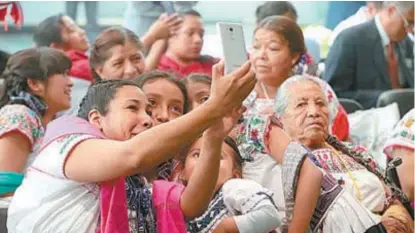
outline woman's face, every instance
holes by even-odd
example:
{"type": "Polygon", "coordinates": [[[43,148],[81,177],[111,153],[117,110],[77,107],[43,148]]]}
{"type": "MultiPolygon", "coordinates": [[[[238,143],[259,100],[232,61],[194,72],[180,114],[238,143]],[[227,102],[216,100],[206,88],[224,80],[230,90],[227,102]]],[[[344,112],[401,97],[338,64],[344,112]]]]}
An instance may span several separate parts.
{"type": "Polygon", "coordinates": [[[131,79],[135,78],[139,75],[145,71],[145,62],[143,53],[140,50],[134,43],[128,41],[123,45],[117,45],[113,47],[108,51],[111,55],[102,65],[98,67],[95,71],[102,79],[131,79]]]}
{"type": "MultiPolygon", "coordinates": [[[[237,171],[234,165],[234,161],[236,154],[231,147],[224,142],[223,144],[219,168],[219,175],[215,190],[218,190],[228,179],[240,177],[240,171],[237,171]]],[[[185,164],[184,168],[182,172],[182,176],[181,178],[187,181],[189,180],[197,163],[198,163],[202,148],[202,138],[200,138],[192,145],[186,156],[185,164]]]]}
{"type": "Polygon", "coordinates": [[[41,83],[42,87],[40,92],[34,93],[40,96],[47,106],[49,111],[57,112],[65,110],[71,108],[71,91],[73,84],[69,76],[65,73],[66,74],[55,74],[49,77],[46,83],[41,83]]]}
{"type": "Polygon", "coordinates": [[[186,84],[187,88],[190,105],[190,109],[192,110],[196,108],[200,105],[207,101],[210,95],[211,84],[210,84],[203,82],[199,82],[189,81],[187,85],[186,84]]]}
{"type": "Polygon", "coordinates": [[[256,77],[259,81],[271,86],[278,87],[290,76],[292,69],[295,65],[299,57],[299,54],[292,54],[288,46],[288,42],[280,35],[272,31],[264,29],[259,29],[255,32],[250,59],[256,73],[256,77]]]}
{"type": "Polygon", "coordinates": [[[111,100],[108,106],[108,111],[105,116],[101,115],[95,111],[90,112],[89,119],[95,123],[109,139],[122,141],[127,140],[140,133],[152,127],[152,120],[149,114],[150,109],[150,105],[144,93],[136,86],[122,86],[117,90],[113,100],[111,100]]]}
{"type": "Polygon", "coordinates": [[[150,80],[143,85],[142,90],[146,95],[150,104],[151,108],[152,117],[156,125],[168,122],[177,118],[184,114],[184,106],[185,98],[182,92],[177,85],[165,79],[161,78],[159,79],[150,80]]]}
{"type": "Polygon", "coordinates": [[[294,139],[298,140],[312,149],[322,148],[321,147],[328,135],[329,123],[329,115],[327,103],[323,92],[318,84],[308,80],[306,81],[300,81],[293,83],[289,86],[289,96],[285,112],[282,116],[285,131],[294,139]]]}

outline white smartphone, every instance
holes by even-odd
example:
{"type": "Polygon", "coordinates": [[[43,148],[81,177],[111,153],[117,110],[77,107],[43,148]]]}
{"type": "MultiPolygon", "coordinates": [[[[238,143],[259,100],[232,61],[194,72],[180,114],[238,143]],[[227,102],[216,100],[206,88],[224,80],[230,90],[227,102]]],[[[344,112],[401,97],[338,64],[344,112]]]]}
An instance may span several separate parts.
{"type": "Polygon", "coordinates": [[[216,24],[217,26],[217,31],[220,37],[222,46],[222,50],[225,62],[225,73],[227,74],[238,68],[244,64],[248,59],[248,55],[246,49],[245,42],[242,25],[237,23],[230,23],[220,22],[216,24]]]}

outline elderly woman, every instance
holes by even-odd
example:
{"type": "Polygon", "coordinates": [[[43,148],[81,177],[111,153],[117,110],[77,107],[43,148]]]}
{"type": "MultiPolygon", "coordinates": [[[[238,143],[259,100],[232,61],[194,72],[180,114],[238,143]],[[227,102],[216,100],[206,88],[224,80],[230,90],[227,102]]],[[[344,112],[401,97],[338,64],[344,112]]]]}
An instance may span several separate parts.
{"type": "MultiPolygon", "coordinates": [[[[272,16],[266,18],[256,25],[252,42],[252,49],[250,52],[250,59],[258,81],[254,90],[243,104],[247,107],[246,115],[263,115],[272,112],[275,94],[282,82],[296,74],[303,74],[307,68],[307,52],[302,31],[298,24],[294,21],[284,16],[272,16]]],[[[349,124],[347,114],[339,102],[334,92],[330,86],[322,80],[322,82],[325,86],[326,94],[329,101],[329,109],[332,117],[331,132],[343,141],[348,139],[349,133],[349,124]]]]}
{"type": "MultiPolygon", "coordinates": [[[[312,150],[313,158],[314,163],[335,177],[340,185],[374,213],[381,214],[388,212],[388,208],[392,206],[400,206],[399,218],[407,218],[409,215],[397,200],[390,203],[390,189],[385,183],[391,184],[384,178],[383,173],[376,165],[375,160],[361,148],[354,146],[344,144],[338,141],[337,138],[329,134],[329,114],[327,100],[323,87],[317,78],[303,75],[291,77],[283,83],[277,93],[275,103],[275,112],[277,117],[281,118],[284,128],[288,135],[304,144],[312,150]]],[[[388,227],[388,223],[392,224],[389,218],[396,218],[387,214],[382,218],[382,222],[388,227]]],[[[410,221],[401,220],[405,223],[401,226],[410,229],[410,221]]],[[[400,191],[400,195],[404,194],[400,191]]],[[[405,232],[402,228],[401,232],[405,232]]]]}

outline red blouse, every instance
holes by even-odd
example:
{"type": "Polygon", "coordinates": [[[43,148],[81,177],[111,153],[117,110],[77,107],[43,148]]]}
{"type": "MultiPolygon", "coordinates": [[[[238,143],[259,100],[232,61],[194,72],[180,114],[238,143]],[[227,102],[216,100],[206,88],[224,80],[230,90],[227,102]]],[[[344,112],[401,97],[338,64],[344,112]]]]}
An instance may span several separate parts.
{"type": "Polygon", "coordinates": [[[184,78],[190,74],[193,73],[199,73],[206,74],[210,76],[212,75],[212,66],[219,61],[219,59],[208,56],[201,56],[201,58],[197,61],[185,66],[179,64],[175,61],[169,57],[165,55],[163,55],[160,60],[158,67],[159,70],[167,71],[171,71],[180,79],[184,78]]]}
{"type": "Polygon", "coordinates": [[[65,52],[68,57],[69,57],[72,62],[72,65],[69,71],[69,75],[73,77],[83,79],[89,81],[93,81],[92,75],[90,71],[89,64],[88,56],[85,53],[78,50],[69,50],[65,52]]]}

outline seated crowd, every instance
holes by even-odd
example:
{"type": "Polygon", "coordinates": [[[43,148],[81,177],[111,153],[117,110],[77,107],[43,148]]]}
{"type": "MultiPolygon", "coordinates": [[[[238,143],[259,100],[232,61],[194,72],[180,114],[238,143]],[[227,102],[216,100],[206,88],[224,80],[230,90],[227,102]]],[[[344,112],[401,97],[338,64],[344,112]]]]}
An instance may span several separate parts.
{"type": "Polygon", "coordinates": [[[296,22],[298,15],[290,2],[267,2],[256,9],[257,20],[248,61],[229,74],[224,74],[224,61],[201,53],[204,39],[204,28],[201,15],[193,10],[168,15],[163,13],[140,39],[133,31],[122,27],[111,27],[102,31],[90,46],[84,30],[69,17],[61,14],[48,17],[37,26],[33,37],[36,47],[22,50],[11,55],[0,53],[6,64],[0,64],[0,209],[7,209],[7,232],[12,233],[67,232],[136,233],[261,233],[276,232],[299,233],[314,232],[323,233],[408,233],[414,231],[414,187],[415,109],[408,112],[397,125],[384,146],[384,155],[391,161],[387,167],[380,166],[370,150],[353,143],[350,137],[348,114],[336,96],[348,97],[364,101],[365,107],[371,107],[380,90],[413,86],[413,74],[407,69],[404,56],[414,53],[402,44],[413,31],[414,5],[398,2],[385,2],[373,19],[338,33],[329,54],[323,79],[314,76],[317,62],[308,51],[302,30],[296,22]],[[372,61],[378,66],[368,71],[364,68],[372,61]],[[383,85],[368,91],[373,83],[383,85]],[[394,55],[395,67],[389,60],[394,55]]]}

